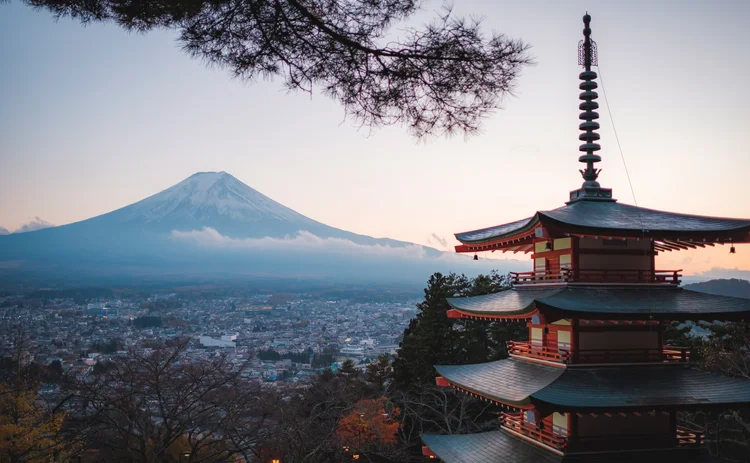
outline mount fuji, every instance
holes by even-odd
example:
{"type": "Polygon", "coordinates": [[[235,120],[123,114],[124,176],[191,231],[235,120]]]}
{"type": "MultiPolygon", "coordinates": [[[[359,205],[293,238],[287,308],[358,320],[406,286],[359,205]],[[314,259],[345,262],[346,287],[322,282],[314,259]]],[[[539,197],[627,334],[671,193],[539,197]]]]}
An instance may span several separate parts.
{"type": "Polygon", "coordinates": [[[475,273],[497,267],[500,261],[477,263],[468,258],[407,242],[356,234],[318,222],[274,201],[225,172],[200,172],[163,191],[126,207],[76,223],[31,232],[0,236],[0,271],[33,272],[76,279],[123,276],[156,278],[161,275],[272,277],[327,279],[357,281],[424,281],[434,271],[475,273]]]}

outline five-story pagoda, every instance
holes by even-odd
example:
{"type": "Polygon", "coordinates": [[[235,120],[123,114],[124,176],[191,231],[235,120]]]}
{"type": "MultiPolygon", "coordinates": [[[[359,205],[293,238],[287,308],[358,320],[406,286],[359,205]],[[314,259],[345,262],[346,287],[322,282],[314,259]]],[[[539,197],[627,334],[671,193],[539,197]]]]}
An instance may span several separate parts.
{"type": "Polygon", "coordinates": [[[646,209],[619,203],[597,182],[599,157],[596,73],[590,68],[597,65],[596,44],[591,40],[590,17],[587,13],[579,51],[581,102],[580,162],[584,163],[582,188],[572,191],[565,207],[535,213],[532,217],[490,228],[456,234],[456,252],[505,251],[532,253],[533,271],[513,274],[513,289],[485,296],[449,299],[451,318],[528,322],[529,342],[509,342],[510,359],[474,365],[436,365],[438,386],[450,387],[503,406],[498,431],[463,435],[423,435],[424,454],[451,463],[476,462],[539,462],[658,458],[662,461],[687,461],[707,457],[700,451],[702,432],[678,425],[678,411],[750,405],[750,382],[690,368],[688,351],[664,345],[664,330],[669,321],[733,321],[750,319],[750,300],[694,292],[680,287],[680,270],[656,270],[656,253],[730,244],[750,242],[750,220],[697,216],[646,209]]]}

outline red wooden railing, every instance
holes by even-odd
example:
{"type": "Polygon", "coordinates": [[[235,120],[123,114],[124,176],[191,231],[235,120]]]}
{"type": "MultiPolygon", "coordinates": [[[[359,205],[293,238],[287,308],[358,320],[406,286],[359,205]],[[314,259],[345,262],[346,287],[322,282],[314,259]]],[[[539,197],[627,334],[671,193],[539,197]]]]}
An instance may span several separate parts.
{"type": "Polygon", "coordinates": [[[523,418],[522,413],[510,413],[500,412],[500,418],[502,426],[537,441],[559,450],[564,450],[566,446],[567,440],[565,437],[554,434],[551,430],[528,423],[523,418]]]}
{"type": "Polygon", "coordinates": [[[608,435],[576,437],[569,437],[556,434],[550,429],[531,424],[525,421],[522,412],[511,413],[501,412],[499,415],[502,426],[536,441],[562,451],[567,449],[575,451],[590,450],[607,450],[628,448],[635,449],[643,449],[667,446],[696,447],[700,446],[704,438],[703,432],[677,425],[676,434],[608,435]]]}
{"type": "Polygon", "coordinates": [[[536,345],[529,342],[508,341],[507,345],[509,353],[513,355],[566,364],[597,363],[629,363],[652,362],[666,362],[671,363],[688,362],[690,357],[688,348],[667,346],[662,349],[599,349],[577,350],[572,351],[536,345]]]}
{"type": "Polygon", "coordinates": [[[704,432],[697,430],[678,425],[677,428],[677,441],[678,445],[683,446],[693,446],[697,447],[701,445],[703,441],[704,437],[704,432]]]}
{"type": "Polygon", "coordinates": [[[689,349],[680,347],[666,346],[662,349],[655,348],[651,349],[598,349],[576,350],[568,354],[571,363],[616,363],[659,362],[677,363],[689,361],[689,349]]]}
{"type": "Polygon", "coordinates": [[[569,351],[565,350],[560,350],[556,348],[534,345],[530,342],[526,342],[508,341],[507,344],[509,354],[561,363],[569,363],[569,351]]]}
{"type": "Polygon", "coordinates": [[[678,447],[698,447],[702,444],[704,437],[703,432],[683,427],[678,425],[675,434],[667,433],[645,434],[607,435],[572,437],[568,439],[567,448],[572,451],[607,451],[629,449],[640,449],[678,447]]]}
{"type": "Polygon", "coordinates": [[[680,283],[682,269],[676,270],[627,270],[605,269],[590,270],[572,269],[562,269],[551,271],[510,272],[513,285],[542,284],[569,282],[600,283],[643,283],[676,285],[680,283]]]}

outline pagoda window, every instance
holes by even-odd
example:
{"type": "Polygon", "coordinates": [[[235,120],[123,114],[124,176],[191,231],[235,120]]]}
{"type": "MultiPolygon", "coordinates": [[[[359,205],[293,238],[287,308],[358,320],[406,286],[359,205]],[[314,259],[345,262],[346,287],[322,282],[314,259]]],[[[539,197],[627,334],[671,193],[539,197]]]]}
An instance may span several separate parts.
{"type": "Polygon", "coordinates": [[[559,265],[560,269],[568,269],[572,268],[572,255],[570,254],[564,254],[559,256],[559,265]]]}
{"type": "Polygon", "coordinates": [[[534,253],[537,254],[541,254],[551,250],[551,246],[549,241],[538,241],[534,243],[534,253]]]}
{"type": "Polygon", "coordinates": [[[661,347],[659,343],[659,332],[656,330],[641,330],[643,331],[606,329],[601,331],[583,331],[579,333],[579,347],[580,351],[595,350],[659,349],[661,347]]]}
{"type": "Polygon", "coordinates": [[[553,240],[553,249],[556,250],[560,250],[571,249],[572,247],[572,239],[570,238],[562,238],[558,239],[553,240]]]}
{"type": "Polygon", "coordinates": [[[544,327],[532,327],[530,330],[530,338],[532,345],[540,346],[544,345],[544,327]]]}
{"type": "Polygon", "coordinates": [[[563,436],[568,436],[568,416],[566,413],[562,413],[554,412],[552,416],[552,422],[553,424],[552,429],[554,433],[563,436]]]}
{"type": "Polygon", "coordinates": [[[564,351],[570,350],[571,342],[571,332],[567,331],[559,330],[557,333],[557,346],[559,350],[566,350],[564,351]]]}
{"type": "Polygon", "coordinates": [[[542,257],[541,258],[537,258],[534,260],[535,268],[534,266],[534,271],[538,273],[545,272],[546,270],[546,258],[542,257]]]}
{"type": "Polygon", "coordinates": [[[652,243],[648,241],[594,239],[586,238],[579,240],[578,247],[577,268],[582,271],[593,270],[602,270],[653,271],[652,248],[652,243]]]}
{"type": "Polygon", "coordinates": [[[665,447],[673,445],[675,434],[672,428],[669,413],[649,413],[631,414],[608,413],[595,415],[585,414],[578,416],[576,440],[580,446],[579,450],[596,450],[615,449],[624,447],[637,448],[648,448],[665,447]]]}

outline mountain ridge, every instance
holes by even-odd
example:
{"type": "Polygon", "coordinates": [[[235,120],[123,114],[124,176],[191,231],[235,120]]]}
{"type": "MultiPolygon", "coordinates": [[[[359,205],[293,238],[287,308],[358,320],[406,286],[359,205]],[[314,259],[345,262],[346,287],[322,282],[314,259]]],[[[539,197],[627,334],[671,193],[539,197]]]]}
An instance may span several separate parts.
{"type": "Polygon", "coordinates": [[[271,199],[225,172],[199,172],[164,190],[127,206],[78,222],[22,234],[0,236],[0,264],[13,261],[13,268],[70,276],[81,274],[131,274],[153,275],[177,273],[237,275],[290,276],[297,278],[340,278],[367,281],[372,279],[395,281],[406,279],[422,283],[435,271],[473,274],[499,267],[507,267],[510,262],[488,261],[472,262],[470,258],[440,251],[430,247],[388,238],[376,238],[332,227],[301,214],[271,199]]]}

